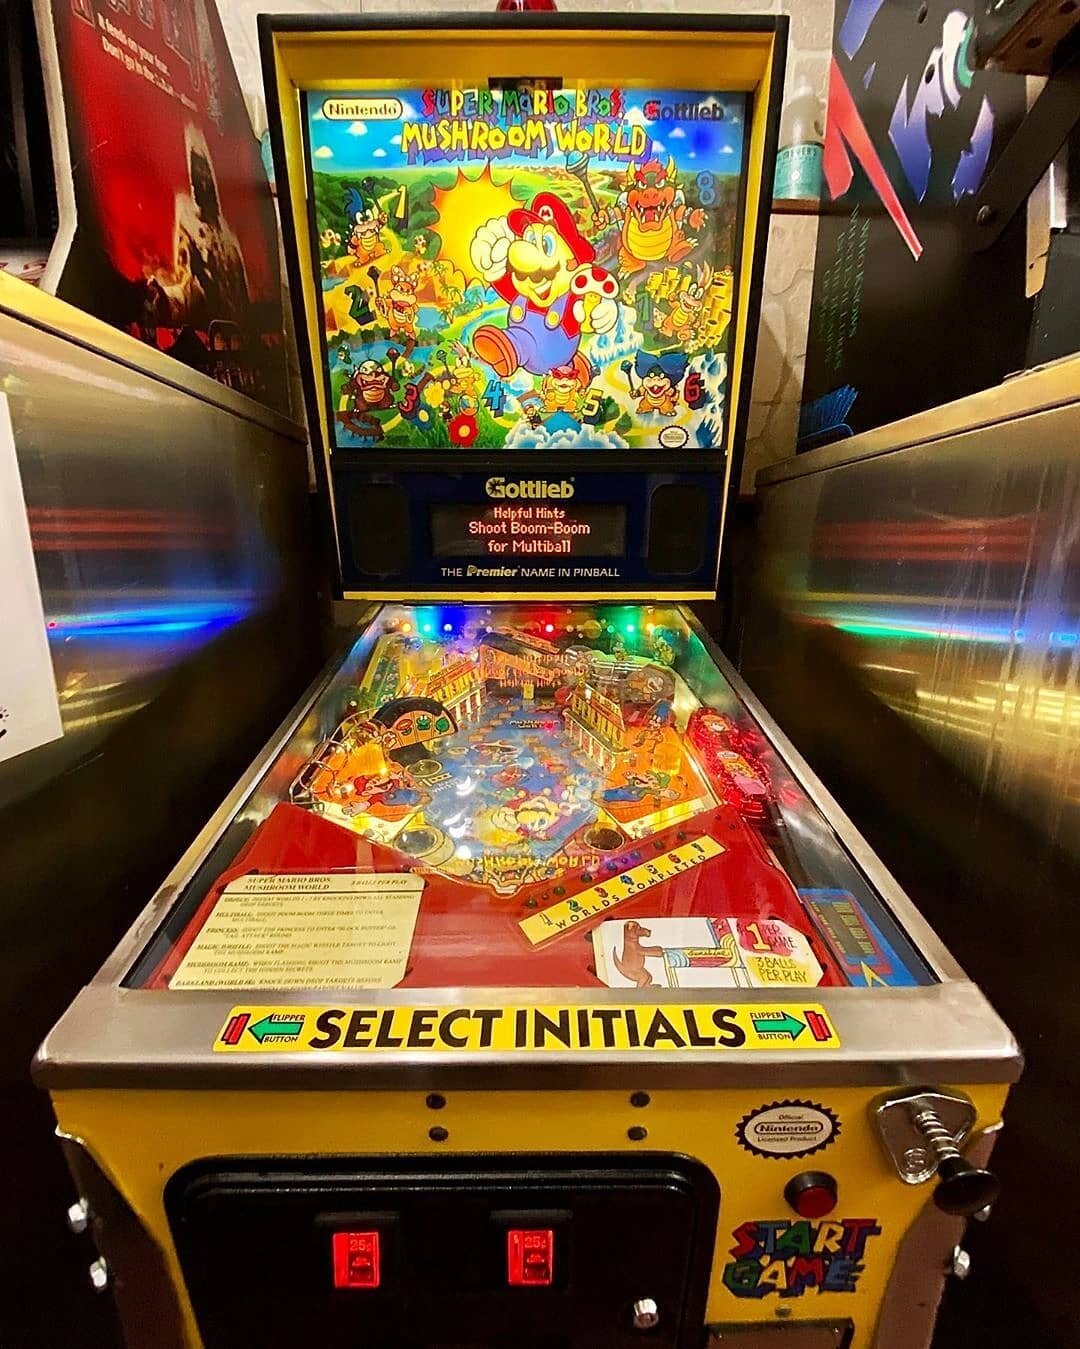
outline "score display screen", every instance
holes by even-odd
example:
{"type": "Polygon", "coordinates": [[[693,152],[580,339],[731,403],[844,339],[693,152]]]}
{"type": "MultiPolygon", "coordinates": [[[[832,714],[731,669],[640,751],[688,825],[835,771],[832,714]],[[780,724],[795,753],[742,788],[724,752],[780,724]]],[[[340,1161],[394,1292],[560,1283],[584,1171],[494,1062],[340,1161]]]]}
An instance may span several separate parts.
{"type": "Polygon", "coordinates": [[[607,87],[495,89],[395,88],[304,95],[314,256],[323,314],[322,350],[331,450],[645,449],[692,452],[723,446],[728,408],[728,351],[738,263],[736,243],[746,164],[747,95],[694,90],[607,87]]]}
{"type": "Polygon", "coordinates": [[[584,504],[569,506],[545,502],[509,502],[498,504],[452,503],[432,506],[430,519],[433,556],[441,558],[468,557],[618,557],[625,551],[626,507],[613,504],[584,504]]]}

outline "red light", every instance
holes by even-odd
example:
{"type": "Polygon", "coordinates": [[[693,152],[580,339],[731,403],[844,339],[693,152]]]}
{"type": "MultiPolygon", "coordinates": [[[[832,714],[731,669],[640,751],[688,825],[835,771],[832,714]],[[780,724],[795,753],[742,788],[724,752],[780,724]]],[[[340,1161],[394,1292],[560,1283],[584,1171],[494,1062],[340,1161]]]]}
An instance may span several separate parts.
{"type": "Polygon", "coordinates": [[[834,1177],[825,1172],[804,1172],[792,1178],[784,1188],[784,1199],[803,1219],[819,1219],[834,1211],[838,1202],[838,1186],[834,1177]]]}
{"type": "Polygon", "coordinates": [[[822,1187],[811,1187],[804,1191],[797,1199],[793,1206],[800,1217],[808,1219],[818,1219],[826,1216],[835,1209],[837,1202],[835,1194],[822,1187]]]}
{"type": "Polygon", "coordinates": [[[378,1288],[380,1281],[380,1237],[377,1231],[367,1232],[337,1232],[332,1235],[333,1275],[334,1287],[341,1289],[378,1288]]]}
{"type": "Polygon", "coordinates": [[[553,1279],[554,1234],[552,1230],[529,1230],[511,1229],[507,1235],[508,1279],[509,1286],[551,1286],[553,1279]]]}
{"type": "Polygon", "coordinates": [[[544,624],[544,629],[545,633],[552,634],[555,630],[554,625],[550,623],[544,624]]]}

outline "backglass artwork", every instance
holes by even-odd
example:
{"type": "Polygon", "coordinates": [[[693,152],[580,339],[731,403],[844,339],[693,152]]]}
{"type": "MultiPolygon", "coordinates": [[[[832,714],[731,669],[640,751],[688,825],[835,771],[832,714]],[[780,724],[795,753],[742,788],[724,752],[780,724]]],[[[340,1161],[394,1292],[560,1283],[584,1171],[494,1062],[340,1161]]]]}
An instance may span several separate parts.
{"type": "Polygon", "coordinates": [[[322,303],[324,379],[334,449],[712,449],[723,445],[727,414],[729,337],[737,268],[736,245],[745,161],[746,95],[680,90],[515,87],[472,90],[438,88],[306,94],[312,239],[322,303]]]}

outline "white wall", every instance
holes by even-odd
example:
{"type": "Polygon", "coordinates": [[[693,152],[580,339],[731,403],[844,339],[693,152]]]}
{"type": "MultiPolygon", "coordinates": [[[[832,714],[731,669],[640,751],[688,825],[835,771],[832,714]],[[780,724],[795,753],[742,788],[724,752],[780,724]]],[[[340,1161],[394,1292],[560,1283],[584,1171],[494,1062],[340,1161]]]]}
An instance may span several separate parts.
{"type": "MultiPolygon", "coordinates": [[[[805,357],[817,221],[815,216],[774,215],[771,230],[742,488],[751,492],[757,469],[793,454],[805,357]]],[[[831,46],[834,0],[617,0],[560,0],[559,11],[641,12],[786,13],[792,17],[787,82],[789,91],[802,76],[824,97],[831,46]]],[[[436,11],[493,11],[495,0],[454,0],[450,3],[420,3],[410,0],[219,0],[220,15],[258,133],[266,127],[255,20],[258,12],[369,13],[436,11]]]]}

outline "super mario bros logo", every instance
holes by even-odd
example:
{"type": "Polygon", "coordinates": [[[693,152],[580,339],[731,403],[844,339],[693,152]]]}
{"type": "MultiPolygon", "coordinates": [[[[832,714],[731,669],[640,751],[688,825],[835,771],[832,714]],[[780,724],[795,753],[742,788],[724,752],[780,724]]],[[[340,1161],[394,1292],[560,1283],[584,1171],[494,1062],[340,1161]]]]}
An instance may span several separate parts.
{"type": "Polygon", "coordinates": [[[409,164],[459,158],[499,158],[514,154],[534,158],[561,153],[599,154],[625,160],[647,154],[651,141],[643,126],[622,121],[624,102],[620,90],[536,90],[479,91],[426,89],[421,96],[421,120],[402,122],[401,151],[409,164]]]}
{"type": "Polygon", "coordinates": [[[735,1297],[760,1299],[773,1294],[786,1298],[801,1297],[811,1289],[821,1293],[855,1293],[869,1242],[883,1231],[874,1218],[845,1218],[818,1222],[806,1220],[754,1221],[743,1223],[733,1233],[735,1244],[729,1252],[733,1259],[723,1269],[723,1284],[735,1297]]]}

